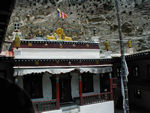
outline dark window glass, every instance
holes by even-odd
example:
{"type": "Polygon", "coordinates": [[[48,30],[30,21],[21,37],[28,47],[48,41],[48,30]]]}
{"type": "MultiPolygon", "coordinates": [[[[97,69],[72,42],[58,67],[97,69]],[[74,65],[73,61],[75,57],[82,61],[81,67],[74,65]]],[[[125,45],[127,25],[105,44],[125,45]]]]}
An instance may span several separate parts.
{"type": "Polygon", "coordinates": [[[43,97],[42,84],[42,75],[38,74],[33,74],[35,75],[25,75],[23,78],[23,82],[24,88],[28,93],[32,99],[38,98],[42,98],[43,97]]]}
{"type": "Polygon", "coordinates": [[[83,73],[82,76],[82,85],[83,93],[93,92],[94,91],[93,86],[93,75],[89,73],[83,73]]]}
{"type": "Polygon", "coordinates": [[[136,67],[133,67],[132,72],[133,70],[133,76],[134,78],[139,76],[139,70],[138,66],[134,66],[136,67]]]}
{"type": "Polygon", "coordinates": [[[100,76],[100,91],[101,93],[106,92],[110,92],[110,82],[109,73],[105,73],[101,75],[100,76]]]}

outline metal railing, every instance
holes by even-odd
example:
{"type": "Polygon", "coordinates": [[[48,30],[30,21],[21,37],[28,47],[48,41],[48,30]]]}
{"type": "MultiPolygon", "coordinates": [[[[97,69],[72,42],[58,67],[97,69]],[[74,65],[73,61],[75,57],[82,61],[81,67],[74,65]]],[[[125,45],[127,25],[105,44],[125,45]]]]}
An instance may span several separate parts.
{"type": "Polygon", "coordinates": [[[33,107],[36,113],[37,112],[46,111],[55,110],[56,108],[56,99],[52,99],[54,100],[42,101],[31,102],[33,103],[33,107]]]}
{"type": "Polygon", "coordinates": [[[109,92],[105,92],[107,93],[102,93],[94,95],[84,96],[83,97],[83,105],[85,105],[90,104],[103,102],[111,100],[111,93],[109,92]]]}

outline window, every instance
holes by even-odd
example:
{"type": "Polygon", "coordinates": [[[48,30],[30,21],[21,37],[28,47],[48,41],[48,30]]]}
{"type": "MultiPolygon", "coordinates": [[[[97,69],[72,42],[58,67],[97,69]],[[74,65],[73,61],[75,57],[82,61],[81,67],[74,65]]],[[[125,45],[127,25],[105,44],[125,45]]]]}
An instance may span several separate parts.
{"type": "Polygon", "coordinates": [[[110,80],[109,73],[103,73],[105,74],[101,74],[100,77],[100,91],[101,93],[106,92],[110,92],[110,80]]]}
{"type": "Polygon", "coordinates": [[[82,76],[82,85],[83,93],[93,92],[94,91],[93,86],[93,75],[89,73],[83,73],[82,76]]]}
{"type": "Polygon", "coordinates": [[[19,28],[19,23],[16,23],[14,26],[17,31],[19,28]]]}
{"type": "Polygon", "coordinates": [[[135,89],[135,94],[134,94],[136,98],[141,99],[142,97],[142,90],[140,89],[135,89]]]}
{"type": "Polygon", "coordinates": [[[120,77],[120,70],[119,66],[116,70],[116,74],[119,79],[120,77]]]}
{"type": "Polygon", "coordinates": [[[25,75],[23,78],[23,82],[24,88],[28,93],[32,99],[38,98],[42,98],[43,97],[42,84],[42,75],[38,74],[33,74],[31,75],[25,75]]]}
{"type": "Polygon", "coordinates": [[[135,66],[133,69],[133,75],[134,77],[138,77],[139,75],[139,70],[138,66],[135,66]]]}

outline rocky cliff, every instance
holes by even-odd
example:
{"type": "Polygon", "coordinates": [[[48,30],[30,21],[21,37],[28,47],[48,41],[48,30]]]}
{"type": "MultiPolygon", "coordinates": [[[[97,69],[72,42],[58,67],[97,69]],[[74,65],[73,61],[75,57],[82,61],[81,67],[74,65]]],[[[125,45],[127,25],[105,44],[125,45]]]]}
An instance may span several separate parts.
{"type": "MultiPolygon", "coordinates": [[[[105,51],[104,43],[107,39],[110,43],[110,49],[113,53],[117,53],[120,51],[119,48],[118,27],[117,23],[116,12],[114,5],[114,0],[17,0],[16,7],[13,12],[9,26],[7,32],[6,39],[11,40],[12,33],[14,30],[14,24],[19,21],[20,25],[20,30],[22,33],[24,38],[31,37],[35,36],[40,29],[44,35],[51,33],[57,29],[55,28],[62,27],[66,35],[70,36],[74,39],[72,40],[93,41],[96,37],[100,43],[101,52],[105,51]],[[57,7],[69,16],[64,20],[57,17],[57,7]]],[[[132,46],[135,52],[138,51],[150,49],[150,0],[119,0],[120,11],[121,19],[121,25],[125,47],[127,50],[127,41],[130,40],[132,41],[132,46]]]]}

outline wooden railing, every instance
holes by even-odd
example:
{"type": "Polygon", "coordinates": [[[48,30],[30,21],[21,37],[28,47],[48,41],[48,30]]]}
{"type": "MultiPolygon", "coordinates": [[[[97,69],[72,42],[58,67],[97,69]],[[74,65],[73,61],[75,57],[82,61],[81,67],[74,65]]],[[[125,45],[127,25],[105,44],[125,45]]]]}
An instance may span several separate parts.
{"type": "Polygon", "coordinates": [[[35,112],[48,111],[57,109],[56,108],[56,99],[52,100],[44,101],[39,101],[33,102],[33,105],[35,112]]]}
{"type": "Polygon", "coordinates": [[[97,103],[98,103],[111,100],[111,93],[109,92],[105,92],[107,93],[102,93],[94,95],[84,96],[83,97],[83,104],[82,105],[90,104],[97,103]]]}

